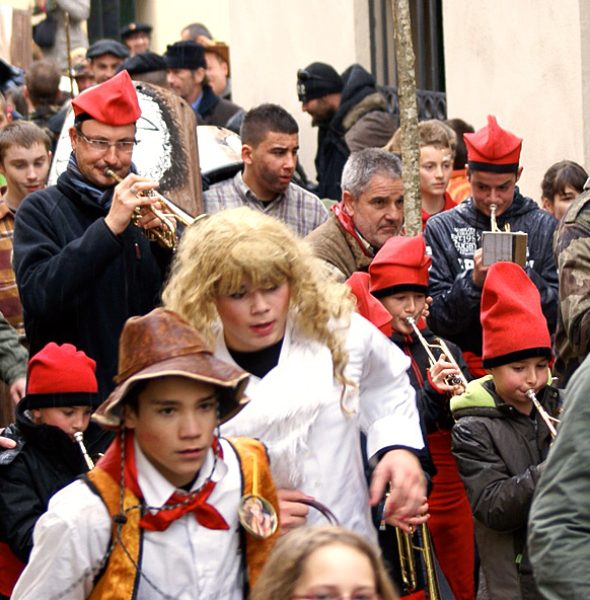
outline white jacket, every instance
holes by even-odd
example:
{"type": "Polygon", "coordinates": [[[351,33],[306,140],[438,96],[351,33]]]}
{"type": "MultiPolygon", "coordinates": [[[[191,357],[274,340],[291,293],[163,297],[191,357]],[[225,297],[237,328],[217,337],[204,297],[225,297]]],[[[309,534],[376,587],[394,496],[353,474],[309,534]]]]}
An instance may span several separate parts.
{"type": "MultiPolygon", "coordinates": [[[[371,520],[361,449],[361,431],[367,435],[367,451],[369,458],[388,446],[405,446],[417,449],[424,447],[415,400],[415,393],[405,372],[410,364],[409,358],[376,328],[362,317],[354,312],[349,326],[342,328],[349,357],[345,375],[357,384],[355,388],[348,385],[343,397],[343,386],[334,379],[331,355],[326,345],[304,339],[288,325],[277,366],[262,379],[252,376],[246,392],[252,400],[241,412],[222,427],[222,435],[244,435],[258,438],[266,444],[270,454],[273,477],[278,488],[299,489],[329,507],[342,525],[358,532],[375,542],[376,536],[371,520]]],[[[235,364],[219,332],[215,354],[219,359],[235,364]]],[[[308,518],[310,524],[322,523],[324,517],[312,509],[308,518]]]]}

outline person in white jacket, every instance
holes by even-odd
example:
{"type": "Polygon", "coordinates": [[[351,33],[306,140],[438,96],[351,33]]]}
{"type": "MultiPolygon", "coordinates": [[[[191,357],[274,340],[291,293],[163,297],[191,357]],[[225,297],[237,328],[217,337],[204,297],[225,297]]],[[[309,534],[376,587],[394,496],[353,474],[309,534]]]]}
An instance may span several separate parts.
{"type": "Polygon", "coordinates": [[[389,523],[408,529],[426,519],[426,481],[416,454],[424,446],[412,387],[406,373],[410,360],[369,322],[353,312],[353,301],[345,286],[326,279],[321,265],[305,242],[295,237],[283,223],[249,208],[221,211],[189,227],[182,237],[171,276],[163,294],[164,304],[184,317],[212,343],[216,357],[238,365],[253,375],[246,391],[252,402],[241,414],[224,425],[224,434],[252,435],[267,444],[279,496],[282,530],[322,521],[326,506],[341,524],[375,541],[376,535],[370,516],[370,506],[379,503],[389,484],[390,492],[383,512],[389,523]],[[360,432],[367,434],[367,456],[377,464],[369,490],[364,474],[360,432]],[[309,505],[321,508],[310,512],[309,505]]]}

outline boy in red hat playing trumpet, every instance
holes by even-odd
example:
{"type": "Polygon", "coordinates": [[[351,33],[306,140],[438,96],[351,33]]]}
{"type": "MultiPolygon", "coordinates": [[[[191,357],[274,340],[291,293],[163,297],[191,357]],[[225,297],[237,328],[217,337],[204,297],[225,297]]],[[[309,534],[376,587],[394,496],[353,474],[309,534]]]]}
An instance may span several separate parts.
{"type": "Polygon", "coordinates": [[[93,416],[102,426],[117,430],[117,437],[93,470],[55,496],[35,529],[35,544],[30,561],[15,589],[13,599],[50,597],[131,599],[136,598],[219,598],[241,600],[257,576],[278,533],[277,501],[264,445],[249,438],[222,439],[216,434],[217,426],[238,413],[248,401],[243,397],[249,374],[212,356],[195,330],[171,310],[156,309],[145,316],[129,318],[121,334],[117,386],[93,416]],[[263,512],[268,526],[262,532],[249,524],[263,512]],[[261,509],[254,515],[250,513],[253,504],[261,509]]]}
{"type": "MultiPolygon", "coordinates": [[[[473,529],[470,507],[451,450],[450,430],[453,424],[449,406],[450,395],[464,390],[457,378],[461,371],[470,377],[459,349],[451,343],[447,344],[459,369],[435,346],[440,342],[428,328],[422,316],[425,306],[431,260],[426,254],[424,239],[421,235],[416,237],[397,236],[389,239],[377,253],[369,268],[369,274],[356,272],[348,282],[357,298],[357,310],[382,330],[411,359],[410,380],[416,391],[417,403],[431,459],[436,468],[432,491],[428,499],[430,516],[429,524],[442,570],[457,600],[471,600],[475,595],[473,529]],[[388,316],[389,332],[382,324],[388,316]]],[[[387,558],[396,541],[390,530],[380,531],[380,544],[387,558]]]]}
{"type": "Polygon", "coordinates": [[[542,471],[552,438],[552,421],[560,406],[558,390],[550,386],[551,341],[538,290],[522,268],[514,263],[498,262],[489,268],[482,292],[481,321],[483,332],[483,364],[490,374],[469,384],[465,393],[452,399],[451,407],[456,423],[452,430],[453,450],[474,514],[477,543],[490,599],[523,598],[541,598],[536,588],[526,549],[527,520],[534,491],[542,471]]]}
{"type": "MultiPolygon", "coordinates": [[[[26,396],[18,403],[16,411],[16,423],[9,426],[2,434],[16,442],[15,448],[6,450],[0,454],[0,515],[0,598],[10,597],[13,588],[29,557],[33,544],[33,529],[40,516],[46,511],[50,497],[88,469],[73,434],[85,432],[89,426],[91,411],[98,403],[97,384],[94,361],[70,344],[59,346],[52,342],[29,360],[26,396]]],[[[90,424],[93,429],[100,430],[96,424],[90,424]]]]}

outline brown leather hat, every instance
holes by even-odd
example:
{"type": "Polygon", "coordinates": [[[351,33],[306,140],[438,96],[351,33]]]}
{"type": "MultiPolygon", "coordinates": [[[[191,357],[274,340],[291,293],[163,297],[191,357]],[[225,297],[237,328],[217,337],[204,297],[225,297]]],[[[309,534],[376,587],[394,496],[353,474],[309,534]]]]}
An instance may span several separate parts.
{"type": "Polygon", "coordinates": [[[157,308],[146,315],[128,319],[121,334],[119,348],[119,368],[115,381],[118,385],[93,415],[93,419],[105,428],[118,428],[122,423],[122,410],[123,400],[135,382],[166,376],[180,376],[210,384],[218,388],[220,422],[224,422],[239,412],[249,400],[243,395],[250,375],[239,368],[224,362],[214,357],[199,334],[175,312],[162,308],[157,308]]]}

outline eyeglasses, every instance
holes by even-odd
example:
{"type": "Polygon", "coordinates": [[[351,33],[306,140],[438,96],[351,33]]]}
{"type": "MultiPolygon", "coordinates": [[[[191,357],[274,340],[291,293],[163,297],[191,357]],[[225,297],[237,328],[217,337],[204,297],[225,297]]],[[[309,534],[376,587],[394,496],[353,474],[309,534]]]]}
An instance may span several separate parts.
{"type": "Polygon", "coordinates": [[[292,596],[292,600],[381,600],[381,596],[376,592],[356,592],[347,596],[336,592],[321,592],[319,593],[314,593],[306,595],[300,595],[292,596]]]}
{"type": "Polygon", "coordinates": [[[106,153],[111,146],[114,146],[117,152],[128,154],[132,152],[137,141],[138,140],[128,141],[120,141],[112,142],[105,140],[86,137],[81,131],[76,131],[77,135],[83,139],[94,152],[101,153],[106,153]]]}

